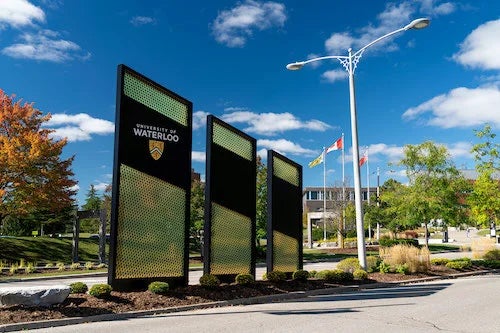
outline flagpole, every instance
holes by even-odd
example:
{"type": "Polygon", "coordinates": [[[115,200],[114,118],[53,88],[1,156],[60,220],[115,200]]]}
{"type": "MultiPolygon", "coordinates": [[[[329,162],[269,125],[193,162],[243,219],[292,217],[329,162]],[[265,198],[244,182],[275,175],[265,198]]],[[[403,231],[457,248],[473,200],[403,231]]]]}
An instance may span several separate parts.
{"type": "Polygon", "coordinates": [[[339,230],[339,236],[338,234],[339,242],[339,247],[343,248],[343,237],[342,233],[345,226],[345,199],[346,201],[345,192],[345,166],[344,168],[345,162],[345,156],[344,152],[345,152],[344,148],[345,144],[344,137],[344,133],[342,133],[342,217],[340,222],[341,224],[339,230]]]}
{"type": "MultiPolygon", "coordinates": [[[[367,159],[366,164],[367,162],[367,202],[369,206],[370,204],[370,179],[369,174],[370,176],[369,162],[369,158],[368,154],[369,154],[368,148],[367,146],[366,155],[367,159]]],[[[371,243],[371,224],[369,220],[368,227],[369,239],[371,243]]]]}
{"type": "Polygon", "coordinates": [[[327,240],[326,221],[326,147],[323,147],[323,164],[324,168],[323,177],[323,204],[323,236],[324,236],[323,240],[325,241],[327,240]]]}

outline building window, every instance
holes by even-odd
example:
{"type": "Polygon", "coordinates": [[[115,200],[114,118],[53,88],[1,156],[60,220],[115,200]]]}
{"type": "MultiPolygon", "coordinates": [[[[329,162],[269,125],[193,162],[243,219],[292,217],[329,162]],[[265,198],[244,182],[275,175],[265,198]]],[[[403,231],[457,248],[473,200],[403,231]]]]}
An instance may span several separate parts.
{"type": "Polygon", "coordinates": [[[310,195],[309,200],[319,200],[319,191],[310,191],[309,193],[310,195]]]}

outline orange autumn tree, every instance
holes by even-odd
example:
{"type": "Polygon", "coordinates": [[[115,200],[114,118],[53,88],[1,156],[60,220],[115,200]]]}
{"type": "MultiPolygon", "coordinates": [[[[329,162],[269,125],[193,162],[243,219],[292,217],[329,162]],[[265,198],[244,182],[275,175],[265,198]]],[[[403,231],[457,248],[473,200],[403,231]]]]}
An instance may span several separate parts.
{"type": "Polygon", "coordinates": [[[58,140],[51,138],[50,134],[55,131],[42,127],[51,118],[50,114],[44,115],[30,103],[22,104],[20,100],[14,102],[14,96],[7,96],[0,88],[0,223],[7,215],[19,217],[39,211],[58,212],[72,205],[74,201],[73,197],[76,192],[73,188],[76,184],[71,167],[74,156],[64,160],[60,157],[67,140],[58,140]]]}

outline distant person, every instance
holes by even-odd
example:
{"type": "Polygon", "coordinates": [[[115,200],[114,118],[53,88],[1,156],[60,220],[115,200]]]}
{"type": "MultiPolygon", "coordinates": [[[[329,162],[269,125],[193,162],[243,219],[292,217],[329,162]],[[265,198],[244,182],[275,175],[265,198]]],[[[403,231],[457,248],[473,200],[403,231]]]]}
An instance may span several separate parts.
{"type": "Polygon", "coordinates": [[[470,228],[467,228],[466,231],[466,237],[469,238],[470,236],[470,228]]]}

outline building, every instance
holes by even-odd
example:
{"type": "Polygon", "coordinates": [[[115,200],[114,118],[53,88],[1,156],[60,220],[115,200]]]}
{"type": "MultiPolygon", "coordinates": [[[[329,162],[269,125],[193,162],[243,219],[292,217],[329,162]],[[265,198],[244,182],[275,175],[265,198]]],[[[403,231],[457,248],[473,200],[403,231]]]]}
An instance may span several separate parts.
{"type": "MultiPolygon", "coordinates": [[[[305,187],[303,191],[303,208],[304,212],[322,212],[324,208],[325,189],[322,187],[305,187]]],[[[343,187],[326,187],[326,211],[332,211],[342,203],[343,199],[343,187]]],[[[377,187],[370,187],[369,191],[366,187],[361,189],[362,201],[368,201],[368,193],[370,193],[370,199],[372,202],[376,202],[377,191],[377,187]]],[[[345,200],[349,202],[354,202],[355,192],[353,187],[345,187],[345,200]]]]}

